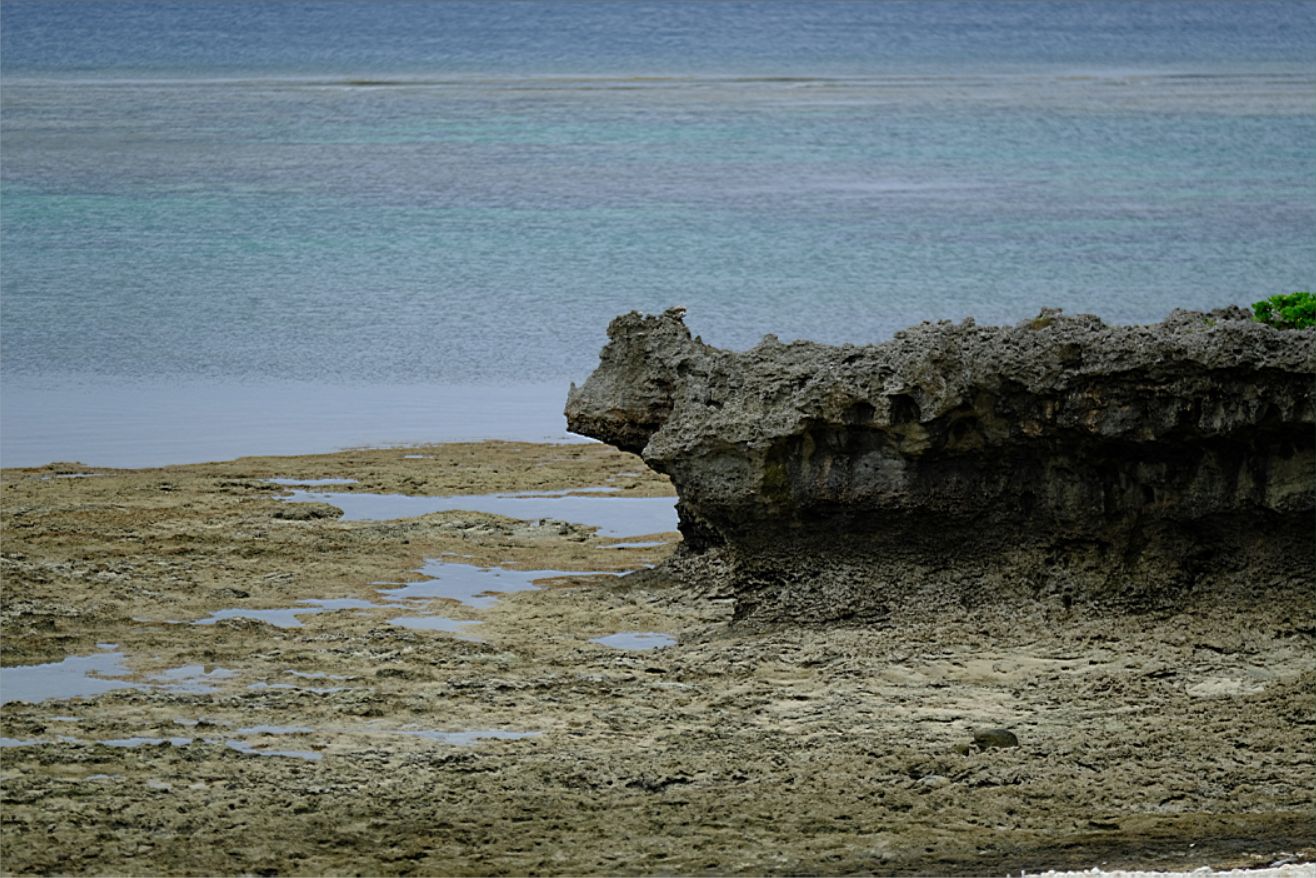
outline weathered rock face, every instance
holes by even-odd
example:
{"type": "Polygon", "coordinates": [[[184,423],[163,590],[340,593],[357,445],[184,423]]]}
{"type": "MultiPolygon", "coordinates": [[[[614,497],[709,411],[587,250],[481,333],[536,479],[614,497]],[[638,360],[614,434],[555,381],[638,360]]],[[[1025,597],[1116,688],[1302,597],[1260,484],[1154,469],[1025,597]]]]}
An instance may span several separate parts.
{"type": "Polygon", "coordinates": [[[676,310],[661,316],[626,315],[613,320],[597,371],[569,396],[566,412],[570,429],[636,453],[677,486],[687,570],[691,553],[707,553],[729,577],[741,617],[826,619],[879,616],[910,601],[992,602],[1008,596],[1155,607],[1196,595],[1311,587],[1313,557],[1315,332],[1278,330],[1252,321],[1240,308],[1208,314],[1177,312],[1159,326],[1107,326],[1095,317],[1066,317],[1052,311],[1012,328],[923,323],[880,345],[834,347],[768,338],[746,353],[714,349],[691,337],[676,310]]]}

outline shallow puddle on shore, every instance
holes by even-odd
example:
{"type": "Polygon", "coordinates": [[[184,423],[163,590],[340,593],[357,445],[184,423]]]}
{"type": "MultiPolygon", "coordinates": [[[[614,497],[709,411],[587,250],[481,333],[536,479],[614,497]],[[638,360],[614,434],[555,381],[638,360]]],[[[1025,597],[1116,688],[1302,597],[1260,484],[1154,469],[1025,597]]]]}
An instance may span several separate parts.
{"type": "Polygon", "coordinates": [[[440,631],[455,634],[461,639],[476,642],[484,642],[479,638],[465,632],[468,628],[481,624],[478,620],[459,620],[441,616],[420,615],[422,616],[401,616],[388,619],[389,624],[413,630],[430,631],[440,631]]]}
{"type": "Polygon", "coordinates": [[[658,632],[620,632],[615,634],[593,639],[591,642],[622,650],[635,651],[658,649],[672,646],[676,644],[677,640],[669,635],[658,632]]]}
{"type": "MultiPolygon", "coordinates": [[[[67,658],[60,662],[26,666],[16,666],[0,669],[0,703],[14,702],[41,703],[46,701],[93,696],[120,689],[159,689],[170,692],[196,694],[212,693],[219,690],[213,684],[236,676],[236,672],[226,668],[192,664],[165,670],[151,675],[145,683],[119,679],[133,674],[124,664],[125,656],[118,651],[108,651],[102,654],[67,658]]],[[[78,721],[78,717],[62,716],[51,719],[62,721],[78,721]]]]}
{"type": "Polygon", "coordinates": [[[400,602],[418,599],[449,599],[474,608],[488,608],[496,602],[498,594],[540,589],[534,581],[553,578],[583,576],[612,576],[616,574],[595,571],[515,570],[498,567],[487,568],[430,558],[418,571],[430,578],[378,591],[387,601],[400,602]]]}
{"type": "MultiPolygon", "coordinates": [[[[428,559],[418,572],[428,578],[408,583],[378,581],[371,583],[386,603],[380,604],[355,598],[329,599],[308,598],[298,601],[304,606],[267,609],[229,608],[217,611],[193,624],[212,625],[225,619],[246,618],[262,621],[280,628],[302,628],[301,617],[336,610],[366,610],[380,607],[399,608],[415,607],[417,613],[390,617],[388,624],[413,630],[445,632],[473,642],[484,642],[466,631],[481,622],[477,620],[463,620],[423,612],[421,606],[432,600],[449,600],[477,609],[487,609],[496,603],[498,595],[540,589],[535,581],[566,577],[618,576],[616,572],[554,570],[517,570],[500,567],[483,567],[439,559],[428,559]]],[[[206,682],[230,675],[222,668],[207,675],[201,666],[195,665],[164,673],[178,680],[179,691],[207,692],[206,682]]],[[[345,687],[297,687],[287,683],[258,682],[249,685],[248,689],[302,688],[307,691],[326,692],[342,691],[345,687]]],[[[644,649],[670,645],[664,641],[647,645],[619,646],[628,649],[644,649]]],[[[314,679],[312,675],[289,671],[295,675],[314,679]]]]}
{"type": "Polygon", "coordinates": [[[246,618],[262,621],[279,628],[297,628],[302,627],[300,616],[316,614],[338,610],[375,608],[377,604],[358,599],[327,599],[309,598],[297,602],[308,606],[286,608],[264,609],[228,608],[216,611],[210,616],[192,623],[196,625],[212,625],[225,619],[246,618]]]}
{"type": "Polygon", "coordinates": [[[124,666],[125,655],[116,651],[67,658],[59,662],[0,668],[0,704],[14,702],[38,703],[50,700],[58,700],[98,695],[119,689],[146,688],[144,684],[114,678],[127,676],[132,673],[124,666]]]}
{"type": "Polygon", "coordinates": [[[212,625],[224,620],[242,618],[257,620],[281,628],[298,628],[303,626],[298,616],[302,614],[323,612],[317,608],[292,608],[259,610],[238,608],[229,608],[214,612],[211,616],[194,622],[195,625],[212,625]]]}
{"type": "MultiPolygon", "coordinates": [[[[302,617],[340,610],[364,610],[386,607],[417,612],[389,617],[389,624],[414,630],[443,632],[480,643],[480,639],[465,632],[481,622],[424,613],[423,604],[432,600],[449,600],[477,609],[492,607],[500,594],[538,590],[537,581],[567,577],[617,576],[622,574],[601,571],[525,570],[478,566],[431,558],[417,571],[428,578],[408,583],[371,583],[390,587],[376,589],[385,604],[354,598],[309,598],[298,601],[299,606],[267,609],[225,608],[191,624],[211,626],[225,619],[250,618],[281,628],[302,628],[302,617]]],[[[238,676],[236,670],[194,663],[153,673],[144,683],[123,678],[133,676],[116,644],[98,643],[101,654],[69,657],[59,662],[0,668],[0,704],[15,702],[35,703],[99,695],[120,689],[159,690],[184,694],[208,694],[220,690],[218,684],[238,676]]],[[[672,526],[642,527],[643,532],[669,531],[676,524],[672,498],[590,498],[563,490],[527,495],[489,495],[481,499],[545,502],[575,501],[636,504],[663,511],[672,526]]],[[[627,632],[595,641],[618,649],[652,649],[672,645],[675,641],[657,632],[627,632]]],[[[341,692],[349,686],[308,687],[263,681],[250,683],[248,689],[297,689],[319,693],[341,692]]],[[[129,738],[106,742],[111,746],[135,746],[183,739],[129,738]]],[[[16,747],[36,743],[18,739],[4,739],[3,746],[16,747]]],[[[324,675],[289,670],[290,675],[314,680],[324,675]]],[[[423,500],[463,501],[470,498],[401,498],[423,500]]],[[[436,739],[449,740],[442,736],[477,734],[435,732],[436,739]]],[[[611,488],[586,489],[586,493],[611,493],[611,488]]],[[[514,733],[517,737],[538,733],[514,733]]]]}
{"type": "MultiPolygon", "coordinates": [[[[246,618],[262,621],[280,628],[302,628],[302,616],[313,615],[335,610],[364,610],[385,607],[396,609],[400,603],[436,599],[450,599],[472,607],[487,608],[496,602],[496,594],[538,589],[530,580],[559,576],[597,574],[550,570],[532,571],[513,571],[500,568],[483,568],[434,560],[419,569],[432,577],[413,583],[373,583],[393,586],[377,591],[388,603],[381,604],[359,599],[302,599],[298,603],[306,606],[266,609],[229,608],[217,611],[193,624],[212,625],[225,619],[246,618]]],[[[389,624],[414,630],[441,631],[460,635],[468,627],[480,624],[477,620],[459,620],[437,615],[422,614],[389,618],[389,624]]],[[[288,684],[256,684],[263,688],[295,688],[288,684]]],[[[341,691],[340,688],[319,691],[341,691]]],[[[187,691],[208,691],[201,688],[187,691]]],[[[182,674],[182,669],[176,669],[175,673],[182,674]]]]}
{"type": "MultiPolygon", "coordinates": [[[[248,741],[234,738],[224,740],[224,746],[246,755],[295,758],[310,761],[319,761],[322,755],[316,751],[301,750],[272,749],[259,746],[248,741]]],[[[131,737],[129,738],[103,740],[96,742],[107,746],[125,748],[133,748],[158,745],[166,743],[175,747],[184,747],[192,744],[195,739],[190,737],[131,737]]],[[[233,734],[257,737],[271,735],[312,733],[313,729],[302,727],[265,725],[239,729],[233,734]]],[[[208,744],[217,744],[221,739],[208,737],[201,740],[208,744]]]]}
{"type": "Polygon", "coordinates": [[[333,599],[311,598],[299,601],[299,603],[314,605],[317,612],[353,609],[369,609],[380,606],[372,602],[355,598],[337,598],[333,599]]]}
{"type": "Polygon", "coordinates": [[[417,517],[435,512],[454,511],[480,512],[528,521],[551,519],[594,527],[602,537],[626,537],[673,532],[677,530],[676,497],[617,497],[610,488],[586,488],[554,491],[504,493],[479,495],[420,496],[295,490],[282,499],[287,502],[325,503],[343,510],[342,520],[388,520],[417,517]]]}
{"type": "Polygon", "coordinates": [[[222,667],[214,667],[209,670],[202,664],[193,664],[170,669],[154,675],[150,678],[153,682],[159,682],[169,691],[184,693],[203,694],[218,691],[217,687],[210,684],[237,676],[236,672],[222,667]]]}

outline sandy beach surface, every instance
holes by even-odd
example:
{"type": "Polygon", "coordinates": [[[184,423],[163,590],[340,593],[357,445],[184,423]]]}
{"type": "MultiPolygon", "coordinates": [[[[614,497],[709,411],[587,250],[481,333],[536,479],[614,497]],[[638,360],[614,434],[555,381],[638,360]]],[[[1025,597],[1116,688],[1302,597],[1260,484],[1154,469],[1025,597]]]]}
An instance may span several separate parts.
{"type": "Polygon", "coordinates": [[[670,518],[671,487],[634,458],[597,445],[482,443],[361,451],[136,470],[95,470],[72,463],[3,471],[3,637],[0,861],[6,874],[996,874],[1093,869],[1185,870],[1272,867],[1277,878],[1310,875],[1316,852],[1316,681],[1312,606],[1194,604],[1175,613],[1111,618],[1058,605],[896,614],[883,625],[732,625],[730,595],[674,586],[655,566],[677,548],[677,534],[652,530],[670,518]],[[480,498],[425,507],[365,495],[480,498]]]}

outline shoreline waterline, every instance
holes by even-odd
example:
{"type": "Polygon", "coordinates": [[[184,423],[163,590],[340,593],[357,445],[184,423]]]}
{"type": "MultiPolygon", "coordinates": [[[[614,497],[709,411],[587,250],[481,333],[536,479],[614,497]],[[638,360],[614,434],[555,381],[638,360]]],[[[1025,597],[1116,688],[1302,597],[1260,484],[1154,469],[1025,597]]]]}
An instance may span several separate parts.
{"type": "Polygon", "coordinates": [[[567,432],[562,412],[569,382],[564,380],[514,384],[317,384],[309,382],[245,382],[219,379],[157,380],[123,380],[107,378],[6,378],[0,396],[0,467],[28,467],[75,461],[91,467],[140,468],[220,461],[255,455],[305,455],[365,447],[399,447],[488,440],[576,443],[589,441],[567,432]]]}

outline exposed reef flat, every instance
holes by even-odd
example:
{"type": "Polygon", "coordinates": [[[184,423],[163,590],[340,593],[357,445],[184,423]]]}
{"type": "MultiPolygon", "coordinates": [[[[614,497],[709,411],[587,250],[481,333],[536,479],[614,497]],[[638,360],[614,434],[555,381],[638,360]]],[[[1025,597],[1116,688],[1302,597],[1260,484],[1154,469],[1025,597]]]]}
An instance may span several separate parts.
{"type": "Polygon", "coordinates": [[[715,349],[690,336],[677,310],[660,316],[626,315],[613,321],[597,372],[570,394],[566,412],[571,429],[641,455],[650,466],[671,478],[680,498],[685,567],[695,580],[718,574],[736,598],[738,616],[780,620],[879,619],[895,612],[946,605],[981,606],[1016,600],[1137,610],[1173,608],[1187,601],[1249,602],[1310,593],[1313,564],[1316,332],[1277,329],[1255,322],[1240,308],[1207,313],[1177,312],[1158,326],[1108,326],[1091,316],[1068,317],[1052,310],[1011,328],[946,322],[916,326],[880,345],[835,347],[769,338],[745,353],[715,349]]]}
{"type": "Polygon", "coordinates": [[[713,582],[696,589],[658,569],[629,577],[605,575],[661,562],[675,547],[676,534],[608,537],[568,521],[451,510],[392,520],[349,519],[330,504],[288,502],[299,485],[357,493],[436,495],[587,489],[581,496],[671,496],[671,486],[632,456],[602,446],[490,443],[235,461],[166,469],[98,470],[71,464],[1,472],[3,696],[15,666],[60,665],[43,673],[65,696],[37,703],[15,699],[0,710],[0,861],[6,874],[174,875],[997,874],[1050,868],[1248,866],[1316,858],[1314,626],[1308,604],[1252,602],[1221,612],[1193,606],[1115,618],[1048,601],[1001,608],[934,607],[899,624],[740,625],[713,582]],[[421,570],[574,571],[475,605],[428,591],[421,570]],[[634,632],[661,633],[636,651],[596,641],[634,632]],[[81,695],[67,694],[88,669],[102,676],[81,695]]]}

